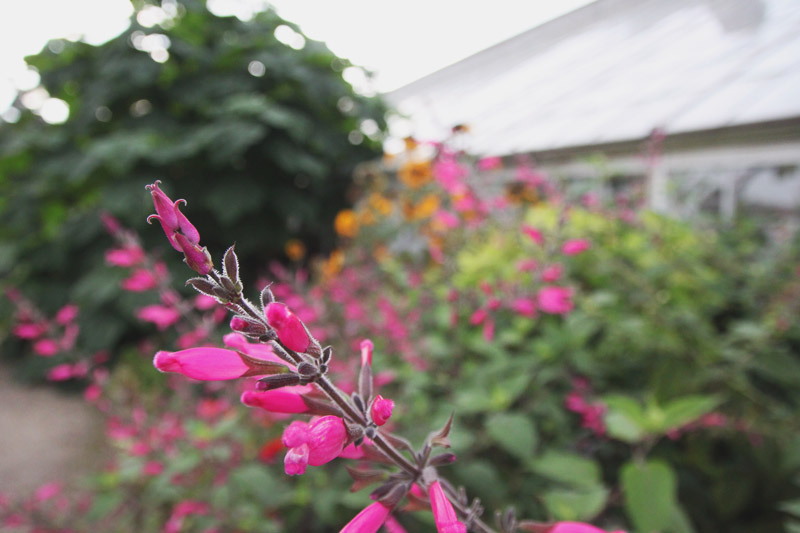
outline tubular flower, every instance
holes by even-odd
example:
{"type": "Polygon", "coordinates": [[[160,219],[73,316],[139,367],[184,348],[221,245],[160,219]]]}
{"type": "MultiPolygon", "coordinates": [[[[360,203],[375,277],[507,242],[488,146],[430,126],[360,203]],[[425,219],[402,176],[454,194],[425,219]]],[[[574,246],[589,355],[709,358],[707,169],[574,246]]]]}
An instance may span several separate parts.
{"type": "Polygon", "coordinates": [[[215,347],[196,347],[174,352],[161,351],[157,352],[154,358],[154,367],[163,372],[177,372],[194,379],[208,381],[234,379],[247,376],[281,374],[289,371],[288,367],[280,363],[253,358],[238,352],[215,347]]]}
{"type": "Polygon", "coordinates": [[[274,302],[268,305],[266,309],[266,317],[269,324],[275,331],[280,341],[290,349],[299,352],[305,352],[310,343],[310,339],[302,322],[285,304],[274,302]]]}
{"type": "Polygon", "coordinates": [[[348,439],[347,431],[341,418],[334,416],[325,416],[315,420],[309,424],[298,421],[292,422],[284,431],[282,441],[289,450],[285,458],[285,470],[288,475],[296,475],[304,473],[307,465],[320,466],[338,457],[348,439]]]}
{"type": "Polygon", "coordinates": [[[548,286],[541,289],[537,295],[538,306],[543,312],[551,314],[566,314],[573,310],[574,305],[572,301],[572,292],[569,288],[548,286]]]}
{"type": "Polygon", "coordinates": [[[376,425],[381,426],[385,424],[391,416],[395,404],[393,400],[388,399],[384,399],[381,395],[377,395],[372,403],[371,412],[371,416],[372,420],[376,425]]]}
{"type": "Polygon", "coordinates": [[[458,520],[454,509],[451,503],[446,496],[439,482],[435,480],[429,487],[430,500],[436,526],[438,533],[466,533],[466,526],[458,520]]]}
{"type": "Polygon", "coordinates": [[[286,387],[274,390],[258,391],[245,391],[241,396],[241,402],[250,407],[259,407],[273,413],[306,413],[309,409],[303,398],[303,393],[310,392],[311,388],[306,386],[296,386],[294,387],[286,387]]]}
{"type": "Polygon", "coordinates": [[[381,502],[374,502],[365,508],[346,525],[341,529],[340,533],[375,533],[384,523],[392,510],[381,502]]]}

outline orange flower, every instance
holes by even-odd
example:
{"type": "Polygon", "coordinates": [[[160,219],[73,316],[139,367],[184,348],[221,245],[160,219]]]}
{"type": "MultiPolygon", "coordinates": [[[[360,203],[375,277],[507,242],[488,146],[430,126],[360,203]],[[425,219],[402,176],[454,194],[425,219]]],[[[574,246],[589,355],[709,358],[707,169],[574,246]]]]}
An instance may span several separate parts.
{"type": "Polygon", "coordinates": [[[288,258],[292,261],[299,261],[305,256],[306,252],[306,247],[300,240],[296,239],[289,239],[285,245],[284,250],[288,258]]]}
{"type": "Polygon", "coordinates": [[[377,221],[375,214],[372,210],[368,209],[359,212],[358,215],[357,223],[362,226],[369,226],[373,224],[377,221]]]}
{"type": "Polygon", "coordinates": [[[332,251],[329,257],[322,265],[322,271],[323,277],[330,279],[340,272],[344,264],[344,253],[339,249],[332,251]]]}
{"type": "Polygon", "coordinates": [[[356,213],[352,210],[346,209],[348,210],[343,210],[338,213],[334,221],[334,227],[336,232],[341,236],[351,238],[357,235],[359,228],[358,220],[356,213]]]}
{"type": "Polygon", "coordinates": [[[369,196],[368,200],[368,204],[376,211],[382,215],[386,216],[390,215],[393,211],[394,206],[392,201],[388,198],[378,193],[374,193],[369,196]]]}
{"type": "Polygon", "coordinates": [[[398,177],[400,181],[410,188],[415,189],[429,182],[432,178],[432,173],[431,166],[429,161],[409,161],[402,166],[398,172],[398,177]]]}
{"type": "Polygon", "coordinates": [[[439,198],[434,194],[427,194],[420,202],[413,206],[410,202],[404,205],[404,214],[407,220],[418,220],[431,217],[439,207],[439,198]]]}
{"type": "Polygon", "coordinates": [[[374,248],[372,253],[373,257],[379,262],[382,262],[390,257],[390,253],[388,247],[385,245],[379,245],[374,248]]]}
{"type": "Polygon", "coordinates": [[[418,143],[413,137],[409,136],[408,136],[403,139],[405,144],[405,148],[407,151],[411,151],[418,147],[418,143]]]}

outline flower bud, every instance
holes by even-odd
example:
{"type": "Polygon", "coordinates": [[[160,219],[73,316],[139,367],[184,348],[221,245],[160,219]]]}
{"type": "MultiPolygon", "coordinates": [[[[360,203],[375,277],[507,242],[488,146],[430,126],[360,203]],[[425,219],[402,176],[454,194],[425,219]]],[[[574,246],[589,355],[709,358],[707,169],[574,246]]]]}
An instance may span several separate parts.
{"type": "Polygon", "coordinates": [[[360,344],[361,354],[361,362],[362,366],[367,366],[372,364],[372,356],[374,348],[374,345],[372,341],[368,339],[364,339],[360,344]]]}
{"type": "Polygon", "coordinates": [[[201,247],[196,243],[190,241],[187,237],[180,233],[174,233],[174,239],[180,247],[185,256],[186,264],[196,272],[202,275],[206,275],[213,269],[213,261],[206,247],[201,247]]]}
{"type": "Polygon", "coordinates": [[[258,391],[245,391],[241,396],[241,402],[250,407],[259,407],[273,413],[304,413],[308,411],[308,407],[304,401],[301,393],[295,390],[281,389],[276,390],[258,391]]]}
{"type": "Polygon", "coordinates": [[[376,425],[381,426],[385,424],[392,415],[394,404],[393,400],[388,399],[384,399],[381,395],[377,395],[372,403],[371,412],[371,416],[372,420],[376,425]]]}
{"type": "Polygon", "coordinates": [[[444,493],[439,481],[434,481],[429,487],[430,502],[434,518],[438,533],[466,533],[466,526],[458,520],[454,509],[450,501],[444,493]]]}
{"type": "Polygon", "coordinates": [[[308,348],[310,341],[309,337],[302,322],[285,304],[274,302],[268,305],[266,309],[266,317],[269,324],[276,332],[279,339],[285,346],[294,351],[299,352],[305,352],[308,348]]]}

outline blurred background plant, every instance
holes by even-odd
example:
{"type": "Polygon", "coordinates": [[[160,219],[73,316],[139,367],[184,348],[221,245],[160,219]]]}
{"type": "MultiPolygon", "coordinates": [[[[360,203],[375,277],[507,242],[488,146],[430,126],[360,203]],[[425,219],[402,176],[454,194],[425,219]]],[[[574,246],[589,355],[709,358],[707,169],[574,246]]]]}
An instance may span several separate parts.
{"type": "MultiPolygon", "coordinates": [[[[454,149],[468,128],[459,126],[444,144],[405,139],[406,150],[376,161],[386,111],[380,101],[356,95],[340,75],[346,64],[313,40],[287,46],[275,38],[276,27],[297,28],[266,11],[247,23],[208,14],[202,3],[184,2],[153,28],[137,26],[100,48],[65,41],[32,59],[48,92],[70,104],[66,123],[51,127],[23,108],[19,123],[0,127],[0,267],[3,273],[3,356],[27,380],[49,380],[79,390],[102,415],[108,442],[107,461],[77,490],[52,482],[21,501],[0,496],[0,519],[6,527],[53,530],[164,530],[331,531],[364,506],[365,494],[347,492],[352,480],[338,463],[288,480],[280,463],[282,417],[238,405],[239,388],[191,384],[156,373],[150,364],[154,350],[220,343],[223,316],[192,294],[174,288],[186,270],[164,244],[160,229],[142,224],[152,206],[142,186],[160,177],[171,196],[189,198],[187,209],[216,258],[234,240],[246,277],[260,280],[247,294],[268,284],[339,356],[333,371],[344,390],[356,372],[360,340],[374,340],[376,377],[397,404],[391,423],[416,444],[456,411],[451,441],[459,461],[446,474],[495,511],[514,504],[520,517],[544,520],[580,520],[629,531],[780,532],[800,530],[800,406],[799,241],[773,242],[745,219],[732,226],[696,226],[644,210],[640,193],[614,194],[602,181],[574,183],[547,174],[524,158],[480,158],[454,149]],[[369,119],[379,127],[374,139],[357,131],[369,119]]],[[[408,512],[399,518],[409,531],[433,530],[427,514],[408,512]]]]}

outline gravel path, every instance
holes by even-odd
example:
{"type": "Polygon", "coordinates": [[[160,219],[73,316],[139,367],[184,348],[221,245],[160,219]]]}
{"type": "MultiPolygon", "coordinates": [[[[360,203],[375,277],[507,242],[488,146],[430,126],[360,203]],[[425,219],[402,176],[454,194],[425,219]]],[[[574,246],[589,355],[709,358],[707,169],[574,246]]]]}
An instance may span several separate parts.
{"type": "Polygon", "coordinates": [[[95,408],[85,403],[79,396],[65,395],[45,386],[31,387],[14,382],[6,368],[0,366],[0,490],[12,497],[28,495],[40,485],[50,481],[72,482],[80,479],[82,472],[91,467],[97,468],[97,459],[102,440],[102,421],[95,408]]]}

